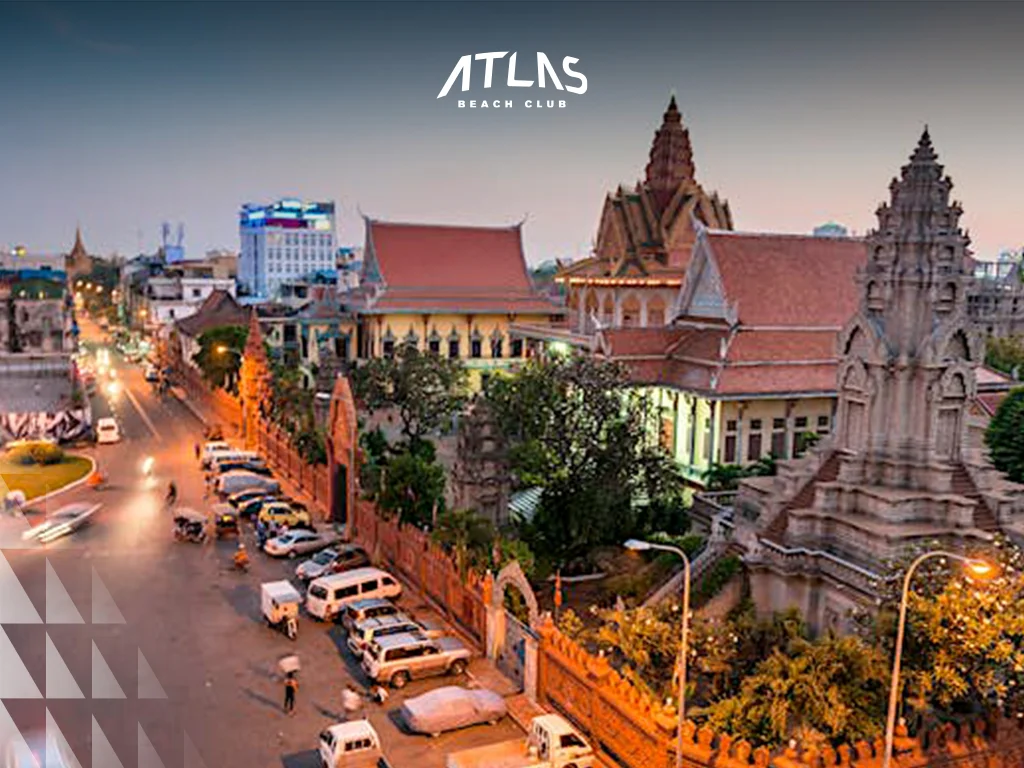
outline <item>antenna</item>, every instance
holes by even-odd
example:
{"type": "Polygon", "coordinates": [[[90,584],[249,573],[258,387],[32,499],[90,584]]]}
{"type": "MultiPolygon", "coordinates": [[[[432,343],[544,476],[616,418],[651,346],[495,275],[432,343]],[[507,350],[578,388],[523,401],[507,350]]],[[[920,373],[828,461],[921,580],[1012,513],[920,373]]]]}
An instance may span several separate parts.
{"type": "Polygon", "coordinates": [[[178,223],[176,245],[180,248],[182,247],[185,233],[184,223],[178,223]]]}
{"type": "Polygon", "coordinates": [[[169,244],[171,227],[169,222],[164,221],[161,226],[161,239],[163,248],[166,250],[166,248],[169,244]]]}

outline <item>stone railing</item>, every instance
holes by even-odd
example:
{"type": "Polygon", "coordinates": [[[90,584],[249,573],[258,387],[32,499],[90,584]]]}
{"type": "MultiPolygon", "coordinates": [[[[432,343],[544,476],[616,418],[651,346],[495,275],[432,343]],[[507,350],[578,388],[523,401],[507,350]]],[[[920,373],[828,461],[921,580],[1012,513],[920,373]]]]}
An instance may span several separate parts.
{"type": "MultiPolygon", "coordinates": [[[[613,669],[606,658],[592,655],[559,632],[549,618],[540,628],[538,702],[559,711],[576,725],[607,764],[635,768],[668,768],[674,764],[676,714],[672,708],[663,706],[640,691],[613,669]]],[[[911,738],[902,726],[897,731],[892,768],[1018,768],[1024,764],[1024,727],[1014,721],[978,720],[957,726],[946,725],[911,738]]],[[[883,740],[820,748],[792,743],[789,747],[774,752],[688,721],[684,729],[683,749],[684,765],[690,768],[877,768],[881,767],[883,740]]]]}

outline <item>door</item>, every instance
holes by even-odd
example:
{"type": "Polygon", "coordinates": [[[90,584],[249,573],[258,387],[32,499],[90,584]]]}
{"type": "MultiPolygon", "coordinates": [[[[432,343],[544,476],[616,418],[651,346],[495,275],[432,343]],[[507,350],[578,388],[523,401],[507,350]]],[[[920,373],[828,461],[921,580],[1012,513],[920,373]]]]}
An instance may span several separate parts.
{"type": "Polygon", "coordinates": [[[334,523],[343,525],[347,523],[347,516],[348,491],[347,474],[348,470],[346,465],[334,463],[333,467],[332,486],[332,505],[331,516],[334,523]]]}

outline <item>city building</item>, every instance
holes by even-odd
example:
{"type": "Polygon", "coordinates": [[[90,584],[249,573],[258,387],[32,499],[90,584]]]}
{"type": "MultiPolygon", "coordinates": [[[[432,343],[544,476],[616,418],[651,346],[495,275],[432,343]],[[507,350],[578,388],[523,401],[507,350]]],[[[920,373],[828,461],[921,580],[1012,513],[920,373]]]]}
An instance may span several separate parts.
{"type": "Polygon", "coordinates": [[[197,310],[186,317],[174,321],[168,331],[168,346],[172,361],[176,359],[188,365],[193,365],[193,358],[200,348],[198,340],[203,333],[214,328],[233,325],[244,327],[249,323],[250,310],[241,306],[236,300],[232,292],[220,289],[215,289],[209,293],[197,310]]]}
{"type": "Polygon", "coordinates": [[[801,454],[807,443],[832,431],[838,354],[835,336],[858,306],[853,277],[866,260],[863,242],[852,239],[745,233],[699,228],[679,294],[672,299],[669,324],[659,328],[612,328],[599,330],[596,354],[625,363],[632,380],[650,396],[661,444],[674,457],[688,483],[700,487],[711,464],[749,464],[766,457],[785,458],[801,454]]]}
{"type": "Polygon", "coordinates": [[[359,289],[341,298],[358,317],[357,346],[359,358],[390,357],[402,344],[410,344],[423,351],[463,360],[470,372],[471,382],[476,387],[490,371],[507,369],[526,356],[524,341],[509,334],[511,324],[523,322],[535,327],[563,321],[564,311],[559,305],[538,293],[530,280],[522,247],[521,225],[502,227],[480,227],[393,223],[367,219],[363,266],[359,289]]]}
{"type": "Polygon", "coordinates": [[[141,311],[145,318],[144,327],[154,330],[194,314],[214,291],[222,291],[234,296],[237,289],[234,278],[214,278],[214,267],[201,262],[182,261],[165,267],[160,274],[150,275],[146,281],[141,311]]]}
{"type": "Polygon", "coordinates": [[[77,334],[70,295],[67,291],[61,272],[52,273],[62,277],[57,279],[34,276],[35,270],[30,270],[28,275],[16,273],[0,276],[0,356],[23,354],[70,354],[75,351],[75,341],[77,334]]]}
{"type": "Polygon", "coordinates": [[[63,279],[66,275],[66,257],[61,254],[48,254],[30,253],[25,246],[18,245],[8,250],[0,250],[0,271],[14,271],[33,270],[50,273],[59,273],[63,279]]]}
{"type": "Polygon", "coordinates": [[[318,271],[336,269],[335,220],[335,206],[333,202],[305,202],[287,197],[269,205],[247,204],[242,207],[239,217],[240,236],[239,281],[245,292],[260,297],[276,298],[281,282],[303,278],[318,271]]]}
{"type": "Polygon", "coordinates": [[[840,361],[834,385],[839,393],[835,432],[800,460],[781,463],[777,476],[743,480],[735,506],[736,537],[745,550],[754,601],[763,614],[796,606],[816,630],[847,630],[858,613],[875,610],[889,564],[917,543],[960,550],[1000,529],[1024,529],[1024,487],[1010,483],[970,448],[970,411],[979,394],[978,366],[983,359],[983,338],[967,317],[967,290],[973,279],[967,237],[959,225],[962,208],[950,199],[951,188],[926,130],[899,178],[890,185],[891,200],[877,209],[878,225],[864,240],[865,265],[857,277],[858,308],[839,336],[840,361]]]}
{"type": "Polygon", "coordinates": [[[835,222],[828,222],[828,223],[815,227],[813,231],[813,236],[818,237],[836,237],[845,238],[849,236],[847,228],[835,222]]]}
{"type": "MultiPolygon", "coordinates": [[[[593,256],[567,265],[554,279],[565,287],[569,330],[575,337],[569,341],[585,348],[597,330],[609,328],[662,327],[668,322],[671,307],[681,287],[695,241],[698,224],[717,230],[732,230],[733,222],[729,204],[714,193],[707,193],[695,178],[695,164],[688,130],[684,127],[674,96],[653,139],[644,180],[629,188],[622,186],[607,196],[603,205],[593,256]]],[[[545,340],[544,333],[522,328],[523,337],[545,340]]],[[[559,342],[567,339],[548,337],[559,342]]]]}

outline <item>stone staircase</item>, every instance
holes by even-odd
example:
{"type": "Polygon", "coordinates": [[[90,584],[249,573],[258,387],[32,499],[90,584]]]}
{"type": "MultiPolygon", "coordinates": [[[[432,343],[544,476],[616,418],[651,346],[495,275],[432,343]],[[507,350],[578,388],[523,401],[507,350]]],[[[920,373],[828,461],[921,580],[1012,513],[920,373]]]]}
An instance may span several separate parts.
{"type": "Polygon", "coordinates": [[[829,482],[837,480],[839,468],[839,458],[837,453],[832,453],[813,476],[806,482],[800,490],[790,501],[786,503],[764,531],[763,537],[778,544],[783,544],[788,524],[788,513],[792,510],[810,507],[814,501],[816,484],[820,482],[829,482]]]}
{"type": "Polygon", "coordinates": [[[976,528],[987,531],[994,531],[999,529],[998,519],[978,489],[970,474],[962,464],[958,464],[954,469],[951,492],[977,502],[974,514],[974,524],[976,528]]]}

